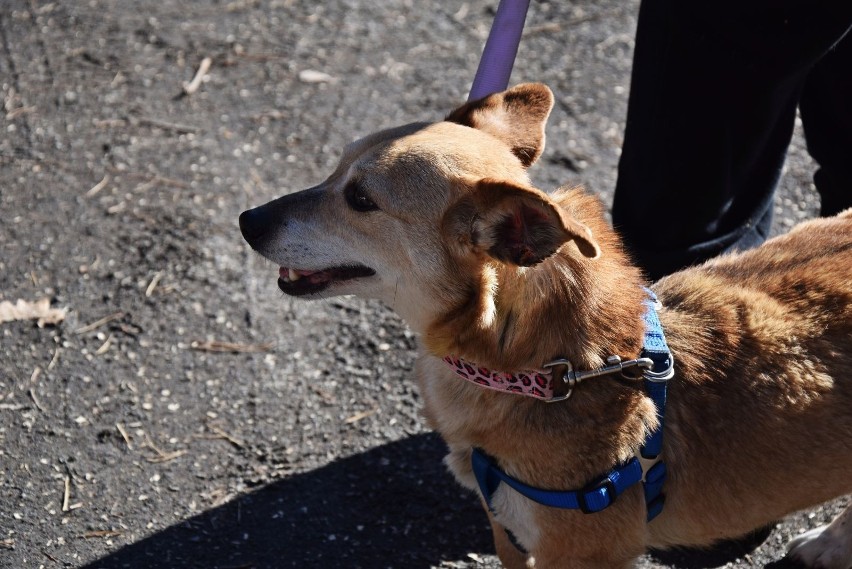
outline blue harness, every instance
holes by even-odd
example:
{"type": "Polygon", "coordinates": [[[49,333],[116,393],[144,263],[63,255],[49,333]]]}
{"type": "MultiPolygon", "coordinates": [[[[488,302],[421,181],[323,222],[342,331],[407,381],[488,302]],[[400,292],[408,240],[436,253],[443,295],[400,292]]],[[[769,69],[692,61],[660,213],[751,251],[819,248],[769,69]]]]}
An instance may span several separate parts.
{"type": "MultiPolygon", "coordinates": [[[[643,474],[643,468],[638,458],[634,457],[579,490],[558,491],[544,490],[532,487],[508,475],[497,466],[495,460],[475,447],[472,452],[472,467],[481,492],[490,510],[494,512],[492,504],[493,496],[500,484],[504,483],[531,500],[547,506],[565,509],[578,509],[587,514],[599,512],[612,505],[620,494],[637,483],[643,482],[648,522],[662,511],[665,499],[662,489],[666,476],[666,466],[660,459],[643,474]]],[[[662,451],[663,424],[668,380],[673,376],[673,359],[666,342],[656,310],[659,304],[655,294],[646,288],[650,298],[645,300],[646,310],[644,314],[645,331],[643,349],[640,358],[648,358],[653,363],[643,371],[644,389],[655,404],[659,427],[647,437],[640,449],[640,454],[643,459],[654,461],[658,459],[662,451]]]]}

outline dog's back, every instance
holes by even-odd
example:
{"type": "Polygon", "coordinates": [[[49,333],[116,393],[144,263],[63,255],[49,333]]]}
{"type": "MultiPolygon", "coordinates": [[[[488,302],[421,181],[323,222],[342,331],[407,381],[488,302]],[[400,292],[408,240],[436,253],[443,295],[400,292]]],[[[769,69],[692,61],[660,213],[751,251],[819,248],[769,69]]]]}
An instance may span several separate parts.
{"type": "Polygon", "coordinates": [[[759,249],[720,258],[661,280],[655,288],[665,307],[661,314],[677,364],[678,375],[671,383],[671,411],[667,418],[670,446],[666,452],[670,470],[667,512],[655,526],[653,545],[706,541],[716,535],[744,532],[815,503],[852,491],[852,385],[852,209],[836,217],[806,222],[785,235],[770,240],[759,249]],[[719,494],[735,495],[736,499],[718,500],[719,494]],[[679,517],[679,509],[694,513],[679,517]]]}

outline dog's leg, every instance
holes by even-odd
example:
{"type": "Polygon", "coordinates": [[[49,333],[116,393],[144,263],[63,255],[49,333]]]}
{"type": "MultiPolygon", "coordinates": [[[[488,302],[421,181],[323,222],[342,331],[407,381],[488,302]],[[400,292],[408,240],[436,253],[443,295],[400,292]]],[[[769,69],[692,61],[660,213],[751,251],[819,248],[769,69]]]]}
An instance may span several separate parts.
{"type": "Polygon", "coordinates": [[[506,529],[496,520],[491,512],[485,507],[492,530],[495,547],[498,556],[505,569],[530,569],[535,567],[534,560],[530,558],[513,543],[506,529]]]}
{"type": "Polygon", "coordinates": [[[831,524],[810,530],[792,540],[787,547],[788,555],[797,559],[811,569],[852,569],[852,504],[850,504],[831,524]]]}

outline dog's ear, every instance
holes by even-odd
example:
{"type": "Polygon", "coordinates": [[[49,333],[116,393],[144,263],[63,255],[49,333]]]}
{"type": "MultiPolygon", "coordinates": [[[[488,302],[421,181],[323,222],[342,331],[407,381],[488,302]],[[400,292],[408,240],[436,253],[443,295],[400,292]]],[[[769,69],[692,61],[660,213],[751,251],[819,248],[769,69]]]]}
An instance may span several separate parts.
{"type": "Polygon", "coordinates": [[[547,86],[537,83],[519,84],[510,90],[491,95],[479,100],[469,102],[450,113],[446,120],[481,130],[494,136],[507,144],[525,167],[531,166],[540,156],[545,146],[545,125],[554,103],[554,96],[547,86]]]}
{"type": "Polygon", "coordinates": [[[485,179],[477,182],[476,187],[449,210],[445,222],[445,227],[455,236],[458,243],[486,253],[497,260],[519,266],[531,266],[539,263],[553,254],[568,241],[573,240],[582,254],[590,259],[600,256],[600,250],[589,228],[573,218],[541,191],[504,181],[485,179]]]}

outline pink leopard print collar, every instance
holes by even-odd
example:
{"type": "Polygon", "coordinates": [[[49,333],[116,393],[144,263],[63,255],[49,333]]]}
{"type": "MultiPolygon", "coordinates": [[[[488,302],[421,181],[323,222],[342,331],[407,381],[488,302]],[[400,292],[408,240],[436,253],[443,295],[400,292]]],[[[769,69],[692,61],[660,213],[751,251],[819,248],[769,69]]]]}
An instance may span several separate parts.
{"type": "MultiPolygon", "coordinates": [[[[580,371],[573,369],[569,361],[565,359],[557,359],[543,366],[548,370],[527,370],[515,373],[493,371],[453,356],[443,358],[453,371],[464,379],[482,387],[503,392],[529,396],[547,402],[557,402],[570,398],[576,386],[586,379],[622,372],[631,368],[648,371],[654,364],[653,360],[644,356],[634,359],[624,360],[614,355],[607,358],[607,365],[595,369],[580,371]],[[555,373],[558,368],[560,373],[555,373]]],[[[635,379],[639,376],[631,376],[635,379]]]]}
{"type": "Polygon", "coordinates": [[[559,358],[543,365],[544,370],[526,370],[514,373],[489,370],[454,356],[447,356],[443,358],[455,373],[468,381],[492,390],[530,396],[546,402],[562,401],[569,398],[576,386],[587,379],[618,373],[629,379],[645,377],[657,382],[668,380],[673,372],[673,359],[666,343],[661,324],[656,311],[661,305],[655,294],[645,287],[648,297],[644,302],[646,308],[643,318],[645,329],[642,351],[638,358],[623,360],[617,354],[606,357],[606,365],[591,370],[575,370],[568,359],[559,358]],[[661,361],[655,363],[654,357],[661,361]],[[659,366],[662,371],[655,370],[659,366]]]}
{"type": "Polygon", "coordinates": [[[554,388],[554,380],[552,371],[531,370],[514,373],[494,371],[476,365],[456,357],[448,356],[443,359],[457,374],[466,380],[487,388],[499,391],[531,396],[543,400],[550,400],[555,397],[554,388]]]}

